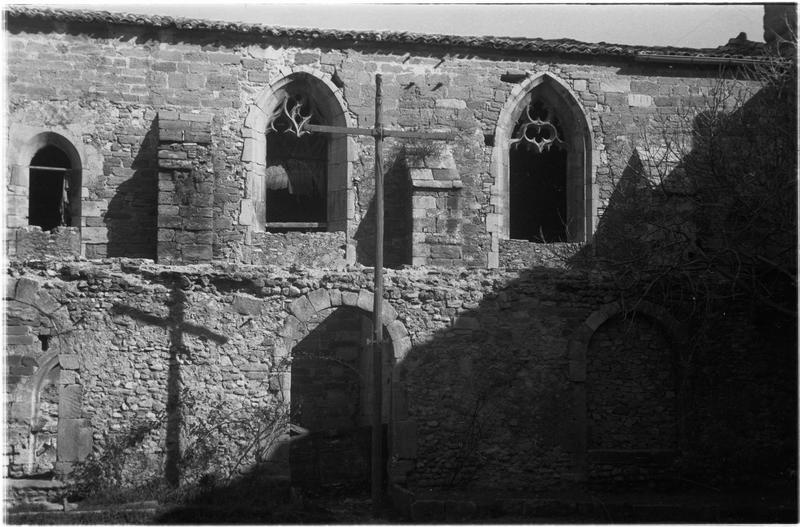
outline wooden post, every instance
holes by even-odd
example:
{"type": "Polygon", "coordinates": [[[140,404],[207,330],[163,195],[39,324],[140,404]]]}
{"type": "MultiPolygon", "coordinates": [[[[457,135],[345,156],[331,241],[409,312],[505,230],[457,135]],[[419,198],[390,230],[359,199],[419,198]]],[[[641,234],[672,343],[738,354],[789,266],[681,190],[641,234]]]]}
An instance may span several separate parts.
{"type": "Polygon", "coordinates": [[[371,493],[373,512],[377,514],[381,509],[383,493],[382,430],[382,369],[383,347],[382,309],[383,293],[383,255],[384,203],[382,155],[383,132],[382,123],[382,76],[376,73],[375,126],[375,226],[374,302],[373,307],[373,384],[372,433],[371,466],[371,493]]]}

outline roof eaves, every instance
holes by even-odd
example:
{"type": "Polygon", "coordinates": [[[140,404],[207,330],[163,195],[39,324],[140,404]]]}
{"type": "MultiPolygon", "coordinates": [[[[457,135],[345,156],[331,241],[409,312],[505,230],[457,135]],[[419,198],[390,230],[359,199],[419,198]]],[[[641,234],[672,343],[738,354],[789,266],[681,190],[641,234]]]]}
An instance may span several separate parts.
{"type": "Polygon", "coordinates": [[[277,38],[291,38],[301,40],[318,40],[366,43],[399,43],[413,45],[457,47],[468,49],[488,49],[502,51],[520,51],[541,54],[582,55],[632,58],[636,60],[669,62],[669,57],[675,57],[674,62],[688,62],[676,57],[696,57],[695,63],[701,63],[703,57],[724,57],[754,60],[760,55],[758,43],[751,43],[738,54],[731,52],[730,44],[716,48],[697,49],[691,48],[636,46],[601,42],[592,44],[569,39],[544,40],[540,38],[442,35],[405,32],[338,30],[293,28],[243,23],[226,22],[153,15],[138,15],[112,12],[29,7],[16,5],[7,7],[6,18],[24,18],[51,19],[56,21],[147,26],[185,30],[206,30],[265,35],[277,38]]]}

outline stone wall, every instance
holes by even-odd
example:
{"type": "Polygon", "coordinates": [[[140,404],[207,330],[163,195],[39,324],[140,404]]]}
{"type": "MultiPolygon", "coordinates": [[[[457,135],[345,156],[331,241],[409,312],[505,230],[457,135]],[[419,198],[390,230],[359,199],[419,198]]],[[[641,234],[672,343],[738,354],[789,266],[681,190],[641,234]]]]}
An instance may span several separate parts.
{"type": "MultiPolygon", "coordinates": [[[[668,72],[660,66],[613,59],[479,52],[472,56],[453,55],[443,48],[418,46],[408,49],[374,43],[353,48],[350,44],[279,41],[236,32],[147,28],[128,25],[103,25],[100,33],[90,24],[75,22],[60,24],[12,16],[8,31],[8,120],[13,166],[26,166],[26,130],[42,130],[75,144],[78,157],[85,157],[81,234],[86,256],[156,257],[157,219],[159,144],[175,140],[164,128],[169,120],[192,116],[184,144],[195,142],[208,149],[204,171],[213,181],[213,258],[250,262],[252,251],[268,238],[253,237],[252,218],[246,218],[241,204],[257,191],[244,172],[258,150],[244,149],[256,131],[246,131],[245,121],[271,85],[288,75],[304,73],[322,81],[350,124],[370,127],[374,119],[374,74],[383,75],[384,121],[388,127],[453,131],[455,139],[447,143],[459,179],[431,177],[438,184],[448,183],[452,189],[420,187],[416,204],[406,203],[409,173],[396,169],[387,172],[388,263],[422,263],[422,254],[413,262],[410,246],[427,247],[426,260],[483,267],[497,264],[498,241],[502,236],[502,176],[493,158],[503,154],[492,141],[501,116],[522,82],[545,74],[567,90],[592,133],[592,210],[601,212],[612,195],[613,176],[621,174],[645,131],[659,128],[665,115],[674,114],[678,108],[701,104],[716,82],[717,69],[671,65],[668,72]],[[438,217],[434,232],[421,223],[438,217]],[[93,155],[101,160],[97,168],[89,160],[93,155]]],[[[337,223],[336,230],[345,234],[348,261],[370,262],[373,155],[371,137],[356,137],[337,146],[346,160],[333,167],[348,172],[337,194],[347,225],[337,223]]],[[[25,204],[25,187],[17,184],[11,202],[25,204]]],[[[401,147],[387,154],[386,164],[392,167],[401,147]]],[[[311,237],[302,245],[311,248],[316,240],[311,237]]],[[[206,249],[188,260],[208,256],[206,249]]]]}
{"type": "MultiPolygon", "coordinates": [[[[115,457],[125,481],[159,480],[179,449],[202,449],[193,436],[225,414],[237,424],[213,441],[216,454],[201,465],[182,467],[184,481],[193,481],[206,473],[224,474],[254,431],[251,423],[278,422],[298,389],[306,394],[304,415],[333,418],[335,408],[357,428],[368,419],[369,391],[354,389],[343,368],[354,360],[360,373],[369,367],[353,342],[364,340],[365,324],[372,306],[372,269],[327,270],[234,265],[166,267],[138,260],[10,264],[7,318],[9,341],[9,475],[24,475],[30,454],[33,399],[54,365],[60,366],[58,468],[66,473],[91,452],[97,460],[134,433],[134,445],[115,457]],[[340,362],[324,368],[307,363],[323,375],[292,376],[291,350],[316,349],[314,343],[326,345],[315,352],[340,362]],[[178,429],[184,430],[179,447],[172,438],[178,429]],[[176,422],[175,408],[185,409],[176,422]]],[[[610,281],[596,273],[545,269],[518,271],[441,269],[387,270],[384,323],[395,363],[387,362],[384,417],[389,426],[391,481],[416,488],[550,489],[589,477],[634,480],[663,476],[663,462],[639,463],[641,455],[661,456],[674,429],[684,440],[713,435],[737,414],[704,388],[699,374],[692,415],[705,415],[689,430],[672,428],[676,415],[667,413],[673,381],[677,382],[675,400],[692,393],[680,388],[685,377],[670,377],[664,370],[671,360],[670,346],[653,326],[643,327],[643,338],[629,339],[623,322],[615,331],[604,329],[597,308],[612,305],[616,295],[610,281]],[[590,344],[582,375],[573,350],[574,335],[588,332],[590,344]],[[589,428],[578,426],[582,414],[598,422],[589,428]],[[646,354],[649,359],[633,360],[625,354],[646,354]]],[[[767,457],[785,449],[784,428],[771,424],[791,406],[786,384],[761,381],[746,390],[760,412],[749,414],[751,431],[738,439],[767,457]]],[[[280,432],[264,449],[244,457],[251,465],[259,459],[281,475],[290,471],[291,445],[280,432]]],[[[728,358],[731,378],[748,378],[751,342],[728,358]]],[[[314,434],[332,431],[320,419],[299,425],[314,434]]],[[[656,327],[666,323],[659,311],[648,312],[656,327]]],[[[707,454],[702,462],[683,459],[702,474],[707,454]]],[[[696,441],[697,452],[720,447],[696,441]]],[[[708,362],[700,362],[691,371],[702,372],[708,362]]],[[[355,435],[344,443],[359,444],[355,435]]]]}

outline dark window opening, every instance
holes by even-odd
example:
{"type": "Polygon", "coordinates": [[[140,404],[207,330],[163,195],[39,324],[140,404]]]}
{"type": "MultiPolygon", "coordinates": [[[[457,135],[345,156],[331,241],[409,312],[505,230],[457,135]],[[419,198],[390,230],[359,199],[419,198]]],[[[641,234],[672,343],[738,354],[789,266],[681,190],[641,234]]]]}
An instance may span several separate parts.
{"type": "MultiPolygon", "coordinates": [[[[327,218],[327,175],[328,141],[325,133],[305,133],[299,137],[294,133],[288,117],[284,113],[272,123],[272,128],[267,135],[266,208],[266,220],[271,230],[284,228],[291,229],[292,225],[279,225],[284,223],[292,224],[304,230],[324,229],[327,218]]],[[[297,107],[302,116],[311,116],[309,124],[322,124],[318,114],[308,98],[302,95],[288,96],[286,108],[290,112],[297,107]]]]}
{"type": "Polygon", "coordinates": [[[42,351],[47,351],[49,348],[50,335],[39,335],[38,338],[39,339],[41,343],[41,347],[42,351]]]}
{"type": "Polygon", "coordinates": [[[541,153],[523,148],[510,148],[510,238],[515,239],[522,239],[540,243],[568,241],[567,232],[566,166],[567,151],[553,148],[541,153]]]}
{"type": "Polygon", "coordinates": [[[521,239],[541,243],[568,241],[567,194],[567,154],[563,132],[556,117],[548,106],[539,100],[531,100],[519,120],[513,132],[509,155],[510,171],[509,195],[510,215],[509,235],[513,239],[521,239]]]}
{"type": "Polygon", "coordinates": [[[29,178],[29,200],[28,223],[33,226],[39,226],[44,231],[48,231],[60,226],[71,226],[69,207],[71,164],[67,155],[60,149],[51,144],[42,148],[35,154],[30,163],[29,178]]]}

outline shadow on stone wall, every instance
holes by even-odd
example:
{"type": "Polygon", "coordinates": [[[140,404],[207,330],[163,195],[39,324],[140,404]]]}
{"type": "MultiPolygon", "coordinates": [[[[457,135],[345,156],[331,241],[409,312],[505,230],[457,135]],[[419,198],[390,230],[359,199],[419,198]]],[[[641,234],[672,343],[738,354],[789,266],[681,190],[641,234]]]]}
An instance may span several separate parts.
{"type": "MultiPolygon", "coordinates": [[[[726,185],[764,185],[757,156],[744,155],[735,139],[747,139],[752,131],[741,129],[770,97],[762,94],[735,115],[718,121],[713,135],[707,127],[709,116],[701,114],[695,123],[695,148],[668,166],[653,167],[651,157],[635,152],[621,176],[594,241],[600,259],[592,259],[589,251],[568,259],[567,269],[535,267],[518,272],[422,270],[416,276],[387,273],[386,297],[404,302],[403,323],[419,335],[425,335],[395,366],[396,404],[407,408],[408,416],[393,416],[394,433],[389,478],[413,489],[461,490],[475,492],[553,492],[599,473],[626,490],[677,490],[763,488],[784,489],[796,486],[796,318],[754,308],[759,298],[746,294],[705,298],[705,311],[698,311],[698,296],[687,295],[686,282],[704,286],[697,293],[710,294],[731,289],[723,269],[682,267],[718,242],[719,229],[742,224],[741,201],[728,201],[717,186],[704,186],[710,145],[725,145],[714,160],[729,162],[726,185]],[[667,308],[675,318],[689,325],[689,345],[668,360],[662,354],[672,353],[656,327],[662,322],[637,311],[642,300],[667,308]],[[595,473],[580,466],[590,437],[576,422],[580,404],[588,407],[588,430],[613,435],[616,422],[622,422],[630,437],[603,437],[599,445],[611,448],[595,473]],[[629,366],[629,354],[638,353],[639,366],[657,379],[660,393],[640,393],[638,376],[627,384],[621,371],[629,366]],[[603,392],[602,404],[579,397],[575,385],[581,377],[594,384],[584,392],[591,398],[599,376],[607,386],[632,389],[603,392]],[[573,361],[572,334],[589,330],[587,372],[573,361]],[[654,470],[642,450],[670,450],[677,446],[654,470]],[[600,364],[594,355],[604,348],[625,349],[619,358],[600,364]],[[623,306],[619,317],[596,321],[605,306],[618,301],[623,306]],[[675,415],[661,423],[658,406],[675,404],[675,415]],[[675,441],[662,441],[661,434],[679,434],[675,441]],[[677,361],[675,373],[664,372],[677,361]],[[665,176],[653,186],[654,175],[665,176]],[[645,316],[648,324],[635,326],[645,316]]],[[[239,480],[218,490],[224,495],[256,494],[245,487],[263,472],[259,466],[239,480]]],[[[734,233],[745,249],[761,240],[763,224],[760,220],[753,231],[734,233]]],[[[770,177],[788,178],[792,163],[771,168],[770,177]]],[[[749,218],[761,218],[758,207],[749,218]]]]}
{"type": "MultiPolygon", "coordinates": [[[[797,461],[797,437],[796,400],[796,278],[797,274],[796,213],[796,136],[794,86],[768,84],[748,100],[728,100],[734,111],[701,107],[688,124],[691,129],[691,145],[644,144],[631,153],[599,224],[592,245],[570,261],[575,268],[598,268],[609,272],[617,292],[633,309],[641,298],[662,306],[689,326],[689,347],[681,352],[683,403],[680,470],[684,477],[722,486],[734,481],[787,482],[787,467],[797,461]],[[769,418],[763,405],[769,405],[779,418],[769,418]]],[[[659,138],[670,137],[671,131],[665,128],[659,138]]]]}
{"type": "MultiPolygon", "coordinates": [[[[157,244],[158,180],[158,126],[156,117],[144,138],[137,154],[131,165],[133,175],[116,186],[116,191],[110,202],[104,217],[104,222],[108,230],[107,257],[115,257],[156,258],[157,244]]],[[[113,175],[116,168],[110,168],[113,175]]],[[[114,174],[111,178],[120,178],[114,174]]]]}
{"type": "MultiPolygon", "coordinates": [[[[384,174],[384,266],[388,268],[399,268],[411,262],[411,189],[408,171],[403,156],[395,153],[388,153],[388,160],[391,164],[384,174]]],[[[358,203],[359,208],[366,211],[357,228],[354,238],[356,242],[356,262],[366,266],[375,266],[375,199],[371,196],[368,203],[358,203]]],[[[362,188],[366,187],[370,193],[374,194],[374,170],[370,172],[365,178],[369,183],[362,188]]]]}
{"type": "Polygon", "coordinates": [[[170,288],[171,292],[168,302],[169,312],[168,317],[160,317],[133,307],[119,304],[113,306],[111,311],[115,314],[126,315],[145,323],[166,328],[168,332],[169,350],[167,382],[165,459],[164,466],[164,475],[167,482],[171,487],[177,487],[180,482],[182,408],[181,393],[182,387],[180,361],[180,356],[188,353],[183,340],[184,333],[198,335],[223,345],[229,337],[217,334],[201,326],[187,322],[185,318],[185,312],[188,300],[185,291],[192,284],[187,280],[181,280],[179,276],[172,277],[170,288]]]}

